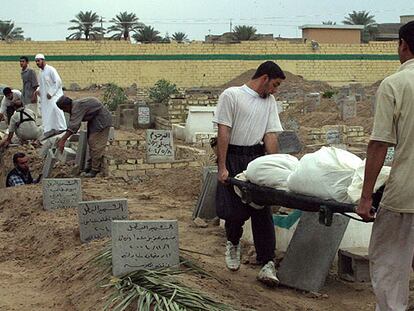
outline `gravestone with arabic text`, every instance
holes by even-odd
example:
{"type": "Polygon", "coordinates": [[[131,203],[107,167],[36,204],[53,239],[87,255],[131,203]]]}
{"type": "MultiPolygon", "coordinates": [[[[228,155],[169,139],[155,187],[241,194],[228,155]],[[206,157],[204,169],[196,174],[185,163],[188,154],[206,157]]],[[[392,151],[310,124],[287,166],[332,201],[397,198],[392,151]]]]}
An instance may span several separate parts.
{"type": "Polygon", "coordinates": [[[178,222],[175,220],[141,221],[115,220],[112,223],[112,258],[113,276],[119,276],[137,270],[146,269],[150,270],[171,267],[179,265],[179,255],[178,222]]]}
{"type": "Polygon", "coordinates": [[[283,124],[283,126],[284,130],[288,131],[292,131],[296,132],[300,129],[300,125],[298,121],[296,119],[292,118],[288,118],[283,124]]]}
{"type": "Polygon", "coordinates": [[[111,199],[113,200],[89,201],[79,202],[78,209],[78,214],[80,230],[80,240],[83,242],[88,242],[95,239],[111,236],[111,224],[112,220],[123,220],[128,219],[128,214],[127,199],[111,199]]]}
{"type": "Polygon", "coordinates": [[[44,209],[48,210],[52,210],[60,208],[68,208],[77,207],[79,202],[82,200],[81,183],[81,179],[77,178],[53,178],[48,179],[43,179],[42,183],[43,191],[43,205],[44,209]]]}
{"type": "Polygon", "coordinates": [[[315,111],[320,104],[321,102],[321,97],[320,93],[309,93],[304,96],[305,105],[305,113],[307,113],[315,111]]]}
{"type": "Polygon", "coordinates": [[[150,113],[150,109],[148,106],[144,105],[140,105],[139,107],[138,105],[138,127],[141,128],[147,128],[149,127],[151,122],[150,113]]]}
{"type": "Polygon", "coordinates": [[[343,140],[341,132],[338,128],[331,128],[326,131],[326,143],[329,145],[333,145],[342,144],[343,142],[343,140]]]}
{"type": "Polygon", "coordinates": [[[174,155],[173,138],[172,131],[168,130],[147,130],[146,133],[147,155],[147,162],[150,163],[170,162],[174,161],[174,155]]]}

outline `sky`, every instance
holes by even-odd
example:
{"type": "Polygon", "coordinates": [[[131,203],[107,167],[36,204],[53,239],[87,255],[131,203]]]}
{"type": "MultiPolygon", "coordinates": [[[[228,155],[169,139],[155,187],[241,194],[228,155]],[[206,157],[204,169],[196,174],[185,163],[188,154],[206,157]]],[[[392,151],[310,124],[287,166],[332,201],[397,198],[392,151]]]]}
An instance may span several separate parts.
{"type": "Polygon", "coordinates": [[[120,12],[135,13],[142,23],[152,26],[163,35],[180,31],[185,32],[190,40],[203,40],[205,35],[212,34],[219,34],[229,31],[231,25],[250,25],[255,27],[258,33],[272,33],[276,36],[289,37],[301,37],[301,31],[298,26],[306,24],[320,24],[324,21],[333,21],[340,25],[345,17],[349,12],[363,10],[368,11],[375,16],[376,23],[399,23],[399,15],[414,15],[414,2],[405,0],[371,0],[367,1],[359,0],[292,0],[288,1],[268,0],[255,1],[239,0],[149,0],[145,1],[139,0],[36,0],[0,0],[1,7],[0,20],[11,20],[15,22],[15,26],[23,28],[24,36],[38,41],[53,40],[64,40],[71,32],[66,29],[71,26],[70,20],[81,11],[93,11],[102,16],[104,21],[103,26],[108,28],[110,19],[120,12]]]}

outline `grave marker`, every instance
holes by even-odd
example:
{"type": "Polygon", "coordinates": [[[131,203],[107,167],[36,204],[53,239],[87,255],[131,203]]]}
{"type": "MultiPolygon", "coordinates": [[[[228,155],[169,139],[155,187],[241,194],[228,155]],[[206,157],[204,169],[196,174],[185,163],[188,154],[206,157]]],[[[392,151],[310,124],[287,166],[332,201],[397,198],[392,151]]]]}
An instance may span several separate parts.
{"type": "Polygon", "coordinates": [[[321,101],[321,97],[320,93],[309,93],[305,95],[305,113],[312,112],[319,106],[321,101]]]}
{"type": "Polygon", "coordinates": [[[346,97],[341,100],[340,107],[341,116],[342,120],[347,120],[356,117],[357,113],[356,101],[354,96],[348,96],[350,97],[346,97]]]}
{"type": "Polygon", "coordinates": [[[173,140],[172,131],[168,130],[147,130],[146,133],[147,155],[147,162],[149,163],[170,162],[174,161],[174,155],[173,140]]]}
{"type": "Polygon", "coordinates": [[[145,128],[149,126],[151,122],[150,117],[150,109],[148,106],[144,105],[140,105],[139,107],[138,105],[138,126],[141,127],[145,128]]]}
{"type": "Polygon", "coordinates": [[[292,131],[297,132],[300,128],[299,122],[295,119],[293,118],[289,118],[284,122],[283,126],[286,131],[292,131]]]}
{"type": "Polygon", "coordinates": [[[308,212],[302,212],[301,217],[281,264],[277,275],[281,284],[302,290],[319,292],[322,288],[336,254],[349,222],[349,218],[338,214],[334,214],[332,224],[330,227],[319,224],[319,217],[318,213],[308,212]]]}
{"type": "Polygon", "coordinates": [[[342,143],[342,136],[340,130],[337,128],[331,128],[326,131],[326,141],[328,145],[337,145],[342,143]]]}
{"type": "Polygon", "coordinates": [[[298,153],[302,150],[302,145],[297,135],[294,131],[284,131],[278,134],[278,144],[279,148],[278,149],[279,153],[285,154],[298,153]]]}
{"type": "Polygon", "coordinates": [[[50,148],[47,152],[47,155],[43,166],[42,173],[42,179],[49,178],[52,171],[54,165],[57,159],[56,158],[54,153],[50,148]]]}
{"type": "Polygon", "coordinates": [[[81,185],[81,180],[78,178],[48,178],[42,180],[43,194],[43,206],[45,210],[52,210],[60,208],[68,208],[77,207],[79,202],[82,200],[81,185]]]}
{"type": "Polygon", "coordinates": [[[104,237],[111,236],[111,224],[112,220],[123,220],[128,219],[127,199],[88,201],[79,202],[78,209],[78,214],[80,229],[80,240],[83,242],[88,242],[95,239],[99,239],[104,237]]]}
{"type": "Polygon", "coordinates": [[[85,166],[86,156],[86,150],[88,146],[87,141],[87,132],[83,130],[82,130],[80,131],[79,132],[79,138],[76,155],[75,162],[77,167],[81,170],[83,170],[85,166]]]}
{"type": "Polygon", "coordinates": [[[154,269],[165,268],[179,265],[178,221],[174,220],[144,221],[113,220],[112,225],[112,256],[113,276],[119,276],[126,273],[142,269],[154,269]]]}
{"type": "Polygon", "coordinates": [[[135,109],[125,109],[122,111],[123,117],[123,123],[120,125],[122,125],[128,130],[133,130],[134,128],[134,123],[135,109]]]}

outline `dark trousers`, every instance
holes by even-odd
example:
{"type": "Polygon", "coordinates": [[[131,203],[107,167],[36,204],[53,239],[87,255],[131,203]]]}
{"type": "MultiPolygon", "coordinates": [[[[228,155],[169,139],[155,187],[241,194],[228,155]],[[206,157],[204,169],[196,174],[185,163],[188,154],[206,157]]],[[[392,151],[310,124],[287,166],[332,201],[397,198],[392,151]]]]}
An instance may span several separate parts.
{"type": "MultiPolygon", "coordinates": [[[[216,204],[216,209],[218,217],[225,220],[225,227],[227,239],[235,245],[238,244],[243,232],[243,226],[246,220],[251,219],[253,237],[257,255],[257,262],[266,263],[274,258],[275,246],[275,232],[271,208],[268,207],[258,210],[246,204],[244,204],[234,191],[233,187],[219,183],[217,187],[216,204]]],[[[248,163],[260,156],[264,155],[264,150],[262,146],[258,145],[249,147],[229,145],[226,161],[226,166],[230,176],[233,177],[247,169],[248,163]]]]}

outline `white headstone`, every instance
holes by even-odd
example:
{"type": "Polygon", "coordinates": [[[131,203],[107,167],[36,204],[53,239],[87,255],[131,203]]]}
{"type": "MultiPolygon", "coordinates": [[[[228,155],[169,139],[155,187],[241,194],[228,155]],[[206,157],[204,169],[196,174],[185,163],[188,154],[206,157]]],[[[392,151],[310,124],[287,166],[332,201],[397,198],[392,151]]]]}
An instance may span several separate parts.
{"type": "Polygon", "coordinates": [[[112,223],[112,258],[113,276],[119,276],[137,270],[147,269],[149,270],[170,267],[179,265],[179,251],[178,228],[178,222],[174,220],[144,221],[134,221],[114,220],[112,223]]]}
{"type": "Polygon", "coordinates": [[[88,242],[95,239],[111,236],[111,224],[112,220],[124,220],[128,219],[128,214],[127,199],[112,199],[114,200],[88,201],[79,202],[78,209],[78,214],[80,229],[80,240],[83,242],[88,242]]]}
{"type": "Polygon", "coordinates": [[[150,117],[150,109],[148,106],[140,105],[142,106],[138,106],[138,126],[145,126],[143,127],[149,126],[151,122],[150,117]]]}
{"type": "Polygon", "coordinates": [[[342,120],[347,120],[356,117],[357,113],[357,111],[356,100],[354,96],[349,96],[342,99],[340,105],[341,116],[342,120]]]}
{"type": "Polygon", "coordinates": [[[172,131],[168,130],[147,130],[146,133],[147,155],[147,162],[150,163],[170,162],[174,161],[174,155],[173,140],[172,131]]]}
{"type": "Polygon", "coordinates": [[[48,210],[52,210],[60,208],[68,208],[77,207],[79,202],[82,200],[81,184],[81,180],[78,178],[48,178],[42,180],[43,192],[43,205],[44,209],[48,210]]]}

